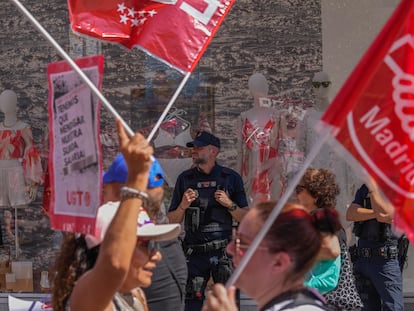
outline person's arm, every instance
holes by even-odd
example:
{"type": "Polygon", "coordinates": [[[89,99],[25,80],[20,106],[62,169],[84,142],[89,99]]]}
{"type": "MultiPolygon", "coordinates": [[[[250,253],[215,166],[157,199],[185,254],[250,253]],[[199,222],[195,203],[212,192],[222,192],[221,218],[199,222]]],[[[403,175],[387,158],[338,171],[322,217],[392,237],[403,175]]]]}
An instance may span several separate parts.
{"type": "Polygon", "coordinates": [[[365,221],[375,219],[380,222],[392,223],[393,216],[394,210],[393,206],[387,202],[381,197],[380,190],[374,182],[371,182],[371,186],[375,189],[371,191],[364,185],[358,190],[355,196],[355,199],[347,210],[346,215],[346,219],[349,221],[365,221]],[[364,202],[368,197],[371,204],[371,209],[362,207],[364,206],[364,202]]]}
{"type": "Polygon", "coordinates": [[[239,207],[234,211],[232,211],[230,212],[233,218],[238,222],[240,222],[242,219],[247,213],[249,209],[249,207],[247,206],[243,207],[239,207]]]}
{"type": "Polygon", "coordinates": [[[214,197],[218,203],[227,208],[229,212],[232,216],[237,222],[240,222],[241,220],[248,211],[248,207],[246,206],[241,207],[237,205],[237,203],[232,201],[229,197],[229,195],[226,191],[222,190],[216,190],[214,194],[214,197]]]}
{"type": "Polygon", "coordinates": [[[393,221],[394,211],[394,207],[382,198],[380,193],[378,191],[374,191],[369,194],[371,202],[371,206],[372,208],[375,212],[377,221],[391,224],[393,221]]]}
{"type": "Polygon", "coordinates": [[[376,218],[375,209],[363,208],[367,204],[366,200],[369,193],[369,190],[364,183],[356,192],[354,200],[348,208],[346,212],[346,220],[355,222],[371,220],[376,218]]]}
{"type": "MultiPolygon", "coordinates": [[[[132,257],[136,244],[137,236],[136,232],[137,228],[137,220],[140,209],[144,202],[139,198],[129,198],[121,201],[120,205],[110,225],[100,246],[99,254],[96,263],[94,267],[83,275],[77,281],[70,298],[70,306],[71,310],[83,311],[95,310],[99,311],[112,310],[111,303],[113,296],[123,284],[129,270],[132,257]]],[[[148,174],[151,163],[150,157],[153,152],[153,149],[141,134],[137,134],[130,138],[126,134],[120,121],[118,119],[117,124],[118,129],[120,150],[124,157],[128,167],[128,176],[125,186],[142,191],[146,191],[148,179],[148,174]]]]}
{"type": "Polygon", "coordinates": [[[360,205],[355,203],[352,203],[348,208],[346,212],[346,220],[349,221],[355,221],[353,222],[361,221],[365,221],[369,220],[377,218],[376,217],[376,215],[375,210],[371,209],[364,208],[360,205]]]}
{"type": "Polygon", "coordinates": [[[337,286],[339,279],[340,275],[341,257],[339,256],[334,260],[328,260],[317,262],[313,269],[309,272],[305,281],[305,286],[314,288],[318,290],[320,294],[325,294],[333,290],[337,286]]]}
{"type": "Polygon", "coordinates": [[[233,174],[228,182],[232,185],[232,191],[230,192],[222,190],[216,190],[214,194],[214,198],[218,203],[227,208],[232,217],[239,223],[247,213],[249,209],[245,192],[242,177],[236,172],[234,176],[233,174]]]}
{"type": "Polygon", "coordinates": [[[317,257],[317,260],[328,260],[337,258],[340,254],[340,245],[338,237],[334,234],[330,234],[324,233],[321,235],[323,236],[321,245],[320,250],[317,257]]]}
{"type": "Polygon", "coordinates": [[[369,181],[371,191],[369,193],[372,208],[376,211],[379,216],[379,214],[388,215],[392,219],[395,210],[388,200],[384,199],[385,198],[380,188],[379,188],[377,183],[371,178],[369,181]]]}
{"type": "MultiPolygon", "coordinates": [[[[169,211],[167,216],[169,220],[170,223],[181,223],[184,217],[185,211],[197,197],[197,193],[192,189],[188,188],[184,193],[180,202],[177,207],[173,210],[169,211]]],[[[174,193],[174,195],[178,196],[178,193],[174,193]]]]}

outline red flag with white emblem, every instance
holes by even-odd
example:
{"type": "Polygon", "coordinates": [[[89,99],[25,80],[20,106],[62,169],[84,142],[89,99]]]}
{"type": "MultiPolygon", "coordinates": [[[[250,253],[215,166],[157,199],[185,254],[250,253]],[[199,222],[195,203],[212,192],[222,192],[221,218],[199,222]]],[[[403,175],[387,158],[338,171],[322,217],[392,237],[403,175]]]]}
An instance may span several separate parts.
{"type": "Polygon", "coordinates": [[[103,1],[89,0],[68,0],[69,15],[72,31],[103,40],[121,44],[130,49],[136,46],[153,56],[169,64],[184,73],[192,72],[235,0],[161,0],[157,1],[143,0],[127,0],[121,1],[107,0],[103,1]]]}
{"type": "Polygon", "coordinates": [[[323,116],[321,120],[335,127],[335,139],[342,144],[352,156],[356,160],[364,167],[369,175],[373,178],[387,198],[395,207],[394,223],[406,232],[410,239],[414,242],[414,0],[403,0],[397,8],[341,89],[323,116]]]}

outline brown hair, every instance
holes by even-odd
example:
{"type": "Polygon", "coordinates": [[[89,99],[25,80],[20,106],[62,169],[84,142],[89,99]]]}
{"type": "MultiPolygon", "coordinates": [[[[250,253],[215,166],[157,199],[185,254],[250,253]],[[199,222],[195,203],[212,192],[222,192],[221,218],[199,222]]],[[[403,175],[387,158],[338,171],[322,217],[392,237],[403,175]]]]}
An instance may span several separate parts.
{"type": "Polygon", "coordinates": [[[336,207],[336,197],[339,195],[340,191],[333,172],[327,169],[321,168],[308,168],[304,174],[301,180],[300,185],[304,187],[316,200],[315,204],[319,208],[332,207],[336,207]]]}
{"type": "MultiPolygon", "coordinates": [[[[75,283],[82,274],[93,267],[97,258],[99,250],[99,245],[90,249],[87,247],[84,235],[69,233],[64,233],[63,239],[62,239],[60,252],[55,263],[55,270],[56,272],[53,283],[53,291],[52,300],[53,310],[58,311],[65,311],[65,305],[73,290],[75,283]]],[[[149,197],[147,211],[151,219],[155,219],[160,211],[160,207],[163,197],[163,187],[158,187],[156,188],[148,189],[148,193],[149,197]]],[[[117,184],[123,185],[119,183],[111,183],[115,185],[115,189],[119,188],[117,184]]]]}
{"type": "Polygon", "coordinates": [[[65,306],[73,290],[76,280],[85,272],[93,267],[96,261],[99,249],[99,245],[91,249],[88,249],[83,235],[72,233],[64,233],[61,244],[61,251],[55,263],[55,271],[56,271],[53,282],[52,295],[52,302],[53,310],[58,311],[65,311],[65,306]]]}
{"type": "MultiPolygon", "coordinates": [[[[333,209],[322,209],[311,215],[302,205],[295,203],[287,203],[278,216],[266,235],[265,239],[270,251],[275,253],[281,251],[287,252],[290,256],[293,262],[294,262],[290,279],[295,280],[301,278],[310,270],[314,263],[317,255],[320,249],[322,238],[321,234],[327,226],[332,226],[331,221],[334,227],[340,225],[338,213],[333,209]]],[[[276,205],[275,201],[260,202],[255,207],[262,222],[265,222],[276,205]]]]}

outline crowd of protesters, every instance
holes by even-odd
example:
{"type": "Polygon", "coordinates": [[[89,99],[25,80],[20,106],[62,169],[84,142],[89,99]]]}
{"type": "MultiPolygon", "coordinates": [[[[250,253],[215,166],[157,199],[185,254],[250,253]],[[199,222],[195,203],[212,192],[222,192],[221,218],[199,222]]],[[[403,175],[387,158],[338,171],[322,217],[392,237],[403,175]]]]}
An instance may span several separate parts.
{"type": "MultiPolygon", "coordinates": [[[[261,229],[276,205],[277,201],[262,201],[249,208],[240,175],[236,171],[217,165],[216,160],[221,141],[211,133],[201,132],[187,145],[192,148],[193,167],[179,176],[168,213],[163,203],[164,172],[156,159],[152,158],[153,149],[148,141],[139,133],[129,138],[121,123],[117,121],[120,152],[103,176],[104,204],[98,209],[95,233],[87,235],[72,233],[64,233],[61,250],[56,262],[52,301],[54,311],[73,310],[204,310],[239,310],[239,290],[253,299],[261,310],[348,310],[325,300],[326,294],[337,290],[343,270],[343,253],[338,236],[343,230],[336,207],[336,198],[340,190],[332,171],[321,168],[307,168],[293,195],[296,201],[285,204],[233,286],[226,288],[225,283],[261,229]]],[[[356,234],[360,239],[352,253],[357,273],[357,281],[363,303],[362,310],[403,310],[402,283],[402,268],[398,252],[399,239],[391,230],[393,210],[371,197],[371,193],[364,184],[358,191],[347,213],[347,219],[357,222],[356,234]]]]}

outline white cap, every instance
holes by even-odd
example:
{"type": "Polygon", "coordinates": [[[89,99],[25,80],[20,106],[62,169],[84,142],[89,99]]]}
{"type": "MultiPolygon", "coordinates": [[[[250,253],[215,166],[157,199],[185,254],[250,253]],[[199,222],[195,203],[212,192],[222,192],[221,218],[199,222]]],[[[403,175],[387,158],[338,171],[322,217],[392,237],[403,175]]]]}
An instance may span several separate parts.
{"type": "MultiPolygon", "coordinates": [[[[137,220],[137,236],[141,239],[147,240],[162,241],[170,240],[176,237],[180,234],[181,230],[180,224],[154,224],[145,210],[142,207],[137,220]]],[[[88,234],[85,238],[88,248],[90,249],[100,244],[103,240],[105,234],[119,206],[120,202],[108,202],[98,208],[95,229],[95,234],[93,235],[88,234]]]]}

